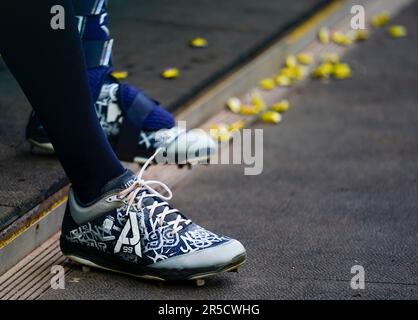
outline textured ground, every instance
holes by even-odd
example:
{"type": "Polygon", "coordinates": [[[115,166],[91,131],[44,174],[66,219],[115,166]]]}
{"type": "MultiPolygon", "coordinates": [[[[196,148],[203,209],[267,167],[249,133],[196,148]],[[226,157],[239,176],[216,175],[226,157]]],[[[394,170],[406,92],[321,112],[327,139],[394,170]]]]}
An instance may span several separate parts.
{"type": "Polygon", "coordinates": [[[68,282],[66,290],[49,291],[43,298],[102,299],[269,299],[283,298],[326,299],[418,298],[418,108],[418,84],[416,51],[418,53],[418,2],[396,19],[409,28],[410,36],[403,40],[392,40],[381,30],[365,43],[353,49],[345,59],[353,66],[354,78],[346,81],[328,83],[312,82],[290,97],[293,107],[285,116],[283,124],[276,126],[261,126],[264,130],[264,173],[257,177],[244,176],[242,166],[213,166],[197,169],[193,176],[176,189],[174,204],[181,208],[202,225],[240,239],[248,249],[248,261],[239,274],[228,274],[216,277],[204,287],[198,288],[191,285],[158,285],[100,271],[82,273],[77,269],[67,278],[81,278],[78,283],[68,282]],[[350,268],[356,264],[363,265],[366,273],[366,289],[361,292],[350,290],[350,268]]]}

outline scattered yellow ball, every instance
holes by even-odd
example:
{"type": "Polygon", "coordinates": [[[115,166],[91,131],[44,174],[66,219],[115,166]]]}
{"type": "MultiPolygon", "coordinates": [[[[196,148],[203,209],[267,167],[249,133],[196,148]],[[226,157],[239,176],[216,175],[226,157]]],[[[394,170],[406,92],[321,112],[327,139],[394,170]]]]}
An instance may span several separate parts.
{"type": "Polygon", "coordinates": [[[280,70],[279,75],[282,75],[288,77],[290,79],[294,78],[295,74],[294,68],[285,67],[280,70]]]}
{"type": "Polygon", "coordinates": [[[394,25],[388,28],[388,30],[389,34],[394,38],[399,38],[406,37],[407,35],[407,30],[404,26],[398,25],[394,25]]]}
{"type": "Polygon", "coordinates": [[[310,65],[314,62],[314,58],[312,54],[308,53],[300,53],[297,55],[297,59],[300,64],[305,65],[310,65]]]}
{"type": "Polygon", "coordinates": [[[113,71],[111,74],[115,79],[119,80],[123,80],[127,78],[128,76],[128,72],[126,71],[113,71]]]}
{"type": "Polygon", "coordinates": [[[328,44],[330,41],[330,32],[328,28],[327,28],[324,27],[320,29],[318,33],[318,40],[323,44],[328,44]]]}
{"type": "Polygon", "coordinates": [[[259,86],[264,90],[272,90],[276,85],[274,79],[270,78],[267,78],[260,81],[259,86]]]}
{"type": "Polygon", "coordinates": [[[253,105],[249,105],[243,104],[245,105],[241,105],[240,109],[240,113],[243,115],[247,116],[256,115],[260,112],[260,108],[257,107],[253,105]]]}
{"type": "Polygon", "coordinates": [[[232,97],[228,99],[226,104],[227,106],[231,111],[235,113],[239,113],[241,105],[241,100],[239,98],[235,97],[232,97]]]}
{"type": "Polygon", "coordinates": [[[389,23],[390,17],[389,13],[386,11],[384,11],[372,17],[371,23],[373,27],[378,28],[382,27],[389,23]]]}
{"type": "Polygon", "coordinates": [[[202,48],[207,47],[208,43],[207,40],[201,37],[199,37],[192,39],[189,43],[191,47],[196,48],[202,48]]]}
{"type": "Polygon", "coordinates": [[[290,105],[288,100],[283,100],[279,102],[273,104],[271,108],[272,110],[281,113],[287,111],[289,109],[290,105]]]}
{"type": "Polygon", "coordinates": [[[254,92],[251,97],[251,101],[252,105],[258,109],[258,112],[262,110],[266,109],[266,105],[263,99],[259,93],[258,92],[254,92]]]}
{"type": "Polygon", "coordinates": [[[343,46],[347,46],[352,44],[352,39],[344,33],[337,31],[332,34],[332,41],[337,44],[343,46]]]}
{"type": "Polygon", "coordinates": [[[322,59],[323,63],[326,63],[335,64],[339,63],[340,59],[338,53],[325,53],[324,55],[323,53],[322,59]]]}
{"type": "Polygon", "coordinates": [[[293,78],[296,80],[300,81],[304,79],[305,79],[307,72],[307,68],[299,65],[294,68],[293,69],[293,74],[294,72],[293,78]]]}
{"type": "Polygon", "coordinates": [[[222,142],[227,141],[231,138],[231,133],[229,130],[229,129],[228,125],[224,124],[211,124],[209,132],[210,134],[214,139],[222,142]]]}
{"type": "Polygon", "coordinates": [[[278,86],[282,86],[285,87],[290,86],[292,82],[290,78],[288,76],[279,74],[275,79],[276,82],[278,86]]]}
{"type": "Polygon", "coordinates": [[[162,77],[166,79],[173,79],[178,77],[180,73],[178,69],[176,68],[167,68],[169,69],[165,69],[161,74],[162,77]]]}
{"type": "Polygon", "coordinates": [[[232,133],[240,130],[245,127],[245,122],[242,120],[238,120],[240,121],[237,121],[229,125],[229,131],[232,133]]]}
{"type": "Polygon", "coordinates": [[[369,31],[364,29],[365,30],[357,30],[354,34],[354,40],[360,42],[360,41],[364,41],[368,39],[369,37],[369,31]]]}
{"type": "Polygon", "coordinates": [[[297,63],[297,59],[294,55],[290,55],[286,57],[285,63],[286,67],[291,68],[292,68],[296,67],[298,62],[297,63]]]}
{"type": "Polygon", "coordinates": [[[341,80],[345,79],[350,78],[352,74],[350,66],[347,64],[341,63],[334,65],[333,74],[334,78],[341,80]]]}
{"type": "Polygon", "coordinates": [[[261,120],[267,123],[269,123],[276,124],[280,122],[282,118],[282,115],[279,113],[275,111],[265,111],[260,117],[261,120]]]}
{"type": "Polygon", "coordinates": [[[329,63],[323,63],[314,70],[313,75],[316,78],[328,78],[332,73],[334,69],[334,68],[333,64],[329,63]]]}

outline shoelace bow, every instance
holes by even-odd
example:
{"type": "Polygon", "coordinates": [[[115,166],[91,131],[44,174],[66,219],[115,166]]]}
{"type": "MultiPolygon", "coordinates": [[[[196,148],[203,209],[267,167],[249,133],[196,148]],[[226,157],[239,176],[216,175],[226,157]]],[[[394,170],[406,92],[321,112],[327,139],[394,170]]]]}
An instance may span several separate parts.
{"type": "MultiPolygon", "coordinates": [[[[180,212],[176,209],[170,209],[169,204],[166,202],[172,198],[172,192],[168,186],[162,182],[157,180],[144,180],[142,177],[146,169],[150,164],[151,162],[162,149],[163,148],[158,148],[154,154],[145,162],[137,176],[136,181],[129,187],[118,194],[118,198],[122,200],[126,199],[128,202],[127,213],[133,206],[137,209],[141,209],[143,199],[156,196],[166,201],[160,202],[156,201],[151,205],[145,207],[150,210],[148,212],[151,219],[157,207],[164,207],[163,211],[157,215],[156,221],[162,226],[167,215],[173,213],[180,212]],[[150,185],[156,185],[165,190],[168,195],[164,195],[156,190],[150,185]],[[138,194],[142,191],[142,194],[138,194]]],[[[185,219],[178,213],[176,220],[168,221],[167,224],[172,226],[171,234],[175,234],[184,227],[179,224],[183,222],[187,225],[191,223],[191,219],[185,219]]]]}

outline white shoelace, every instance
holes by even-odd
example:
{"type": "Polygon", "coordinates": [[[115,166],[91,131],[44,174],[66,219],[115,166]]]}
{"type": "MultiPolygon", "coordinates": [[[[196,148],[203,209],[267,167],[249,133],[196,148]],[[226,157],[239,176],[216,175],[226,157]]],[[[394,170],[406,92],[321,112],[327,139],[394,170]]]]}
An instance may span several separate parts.
{"type": "MultiPolygon", "coordinates": [[[[162,182],[157,180],[144,180],[142,177],[146,169],[150,164],[151,162],[162,149],[163,148],[158,148],[154,154],[145,162],[137,176],[137,180],[129,187],[118,194],[118,198],[121,200],[125,199],[128,201],[127,214],[132,207],[135,207],[137,210],[141,210],[143,198],[151,198],[155,196],[167,201],[172,198],[172,192],[168,186],[162,182]],[[154,189],[151,185],[157,185],[166,191],[168,195],[164,195],[154,189]],[[143,192],[138,196],[141,191],[143,192]]],[[[152,218],[156,208],[160,207],[164,207],[163,211],[157,215],[156,223],[162,226],[167,215],[173,213],[180,212],[176,209],[170,209],[169,204],[164,201],[160,202],[154,201],[153,205],[145,206],[149,211],[149,217],[152,218]]],[[[191,219],[184,219],[179,213],[175,220],[167,222],[168,226],[172,226],[171,234],[175,234],[184,227],[179,224],[183,223],[187,225],[191,223],[191,219]]],[[[153,225],[154,229],[157,225],[153,225]]]]}

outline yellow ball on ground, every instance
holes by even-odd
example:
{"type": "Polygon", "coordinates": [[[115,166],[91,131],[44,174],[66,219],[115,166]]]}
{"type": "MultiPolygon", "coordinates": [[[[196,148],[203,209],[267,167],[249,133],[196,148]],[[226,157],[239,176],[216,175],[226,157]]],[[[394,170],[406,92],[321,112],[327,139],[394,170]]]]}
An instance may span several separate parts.
{"type": "Polygon", "coordinates": [[[338,53],[325,53],[324,55],[323,53],[322,59],[323,63],[335,64],[339,63],[340,59],[338,53]]]}
{"type": "Polygon", "coordinates": [[[297,59],[300,64],[306,65],[310,65],[314,62],[314,58],[312,54],[308,53],[300,53],[297,55],[297,59]]]}
{"type": "Polygon", "coordinates": [[[232,97],[228,99],[226,104],[227,106],[232,112],[237,113],[240,111],[241,103],[240,99],[236,97],[232,97]]]}
{"type": "Polygon", "coordinates": [[[257,107],[253,105],[247,105],[243,104],[245,105],[241,105],[240,112],[243,115],[249,116],[253,115],[257,115],[260,111],[261,110],[257,107]]]}
{"type": "Polygon", "coordinates": [[[285,63],[286,67],[291,68],[292,68],[296,67],[298,62],[297,63],[297,59],[294,55],[290,55],[286,57],[286,59],[285,63]]]}
{"type": "Polygon", "coordinates": [[[378,28],[382,27],[388,24],[390,19],[390,15],[389,12],[385,11],[382,12],[372,17],[371,23],[373,27],[378,28]]]}
{"type": "Polygon", "coordinates": [[[229,130],[230,132],[234,132],[240,130],[245,127],[245,122],[242,120],[238,120],[240,121],[237,121],[229,125],[229,130]]]}
{"type": "Polygon", "coordinates": [[[324,27],[320,29],[318,33],[318,40],[323,44],[328,44],[330,41],[330,32],[328,28],[327,28],[324,27]]]}
{"type": "Polygon", "coordinates": [[[352,39],[347,35],[341,32],[337,31],[332,34],[332,41],[337,44],[343,46],[347,46],[352,44],[352,39]]]}
{"type": "Polygon", "coordinates": [[[227,141],[231,138],[231,133],[229,130],[229,129],[228,125],[224,124],[211,124],[209,132],[210,134],[214,139],[222,142],[227,141]]]}
{"type": "Polygon", "coordinates": [[[289,109],[290,105],[288,100],[283,100],[273,104],[271,108],[274,111],[282,113],[283,112],[287,111],[289,109]]]}
{"type": "Polygon", "coordinates": [[[264,112],[260,117],[260,119],[264,122],[269,123],[276,124],[280,122],[282,118],[281,114],[275,111],[266,111],[268,112],[264,112]]]}
{"type": "Polygon", "coordinates": [[[257,108],[258,112],[262,111],[262,110],[266,109],[266,104],[259,92],[254,92],[251,97],[251,102],[254,107],[257,108]]]}
{"type": "Polygon", "coordinates": [[[276,85],[275,80],[271,78],[267,78],[260,81],[259,86],[264,90],[272,90],[276,85]]]}
{"type": "Polygon", "coordinates": [[[278,75],[275,79],[276,82],[278,86],[282,86],[285,87],[290,86],[292,82],[290,78],[288,76],[284,75],[278,75]]]}
{"type": "Polygon", "coordinates": [[[334,68],[333,64],[329,63],[324,63],[319,66],[313,71],[313,76],[316,78],[328,78],[332,73],[334,69],[334,68]]]}
{"type": "Polygon", "coordinates": [[[341,80],[349,78],[353,75],[352,74],[350,66],[348,64],[340,63],[334,66],[333,74],[334,78],[341,80]]]}
{"type": "Polygon", "coordinates": [[[191,47],[198,48],[202,48],[207,47],[208,43],[207,40],[201,37],[199,37],[192,39],[189,43],[191,47]]]}
{"type": "Polygon", "coordinates": [[[113,71],[111,74],[115,79],[119,80],[123,80],[127,78],[128,76],[128,72],[126,71],[113,71]]]}
{"type": "Polygon", "coordinates": [[[407,29],[403,26],[399,25],[395,25],[388,28],[388,31],[391,36],[391,37],[395,38],[399,38],[406,37],[407,35],[407,29]]]}
{"type": "Polygon", "coordinates": [[[165,79],[173,79],[178,77],[180,73],[178,69],[176,68],[169,68],[162,71],[161,76],[165,79]]]}
{"type": "Polygon", "coordinates": [[[360,41],[364,41],[368,39],[369,37],[369,31],[367,30],[357,30],[354,35],[354,40],[360,42],[360,41]]]}

